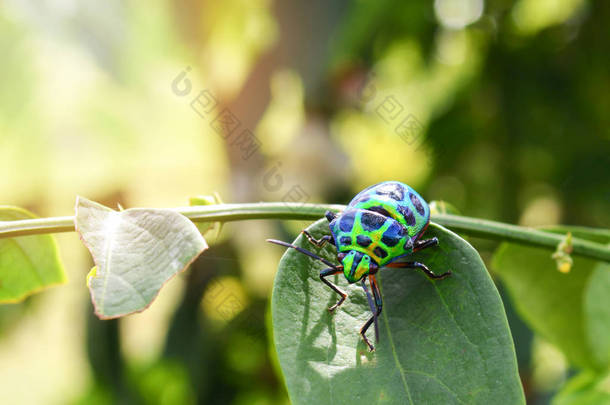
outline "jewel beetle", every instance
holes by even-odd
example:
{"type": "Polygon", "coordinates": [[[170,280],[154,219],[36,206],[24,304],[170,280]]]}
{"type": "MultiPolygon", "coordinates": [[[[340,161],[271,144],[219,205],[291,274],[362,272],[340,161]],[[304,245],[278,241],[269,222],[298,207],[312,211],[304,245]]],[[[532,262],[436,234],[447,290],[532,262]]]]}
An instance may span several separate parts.
{"type": "Polygon", "coordinates": [[[332,243],[337,248],[337,258],[340,264],[335,264],[303,248],[278,240],[268,239],[269,242],[294,249],[325,264],[329,267],[320,271],[319,278],[341,297],[330,309],[331,313],[347,299],[347,294],[325,277],[342,273],[350,284],[360,281],[367,298],[372,314],[371,318],[362,326],[359,333],[371,352],[376,350],[365,335],[369,327],[374,324],[376,342],[378,342],[378,327],[377,318],[381,313],[383,304],[375,274],[382,268],[410,268],[422,270],[430,279],[442,279],[450,275],[450,271],[438,275],[429,270],[427,266],[416,261],[397,261],[421,249],[438,245],[437,237],[424,240],[420,239],[429,225],[430,211],[428,204],[412,187],[397,181],[386,181],[366,188],[355,196],[341,213],[337,214],[327,211],[325,215],[329,223],[330,234],[316,239],[304,229],[302,232],[309,242],[317,247],[322,247],[327,243],[332,243]],[[366,285],[367,278],[372,292],[372,297],[366,285]]]}

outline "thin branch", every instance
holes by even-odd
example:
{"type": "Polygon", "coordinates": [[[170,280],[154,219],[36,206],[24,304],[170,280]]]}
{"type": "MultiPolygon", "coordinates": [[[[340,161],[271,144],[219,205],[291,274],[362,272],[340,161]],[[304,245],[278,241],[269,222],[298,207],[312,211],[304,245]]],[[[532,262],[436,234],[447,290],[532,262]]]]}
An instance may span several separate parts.
{"type": "MultiPolygon", "coordinates": [[[[336,212],[345,209],[343,205],[284,203],[248,203],[246,204],[225,204],[172,208],[177,212],[183,214],[194,222],[224,222],[246,220],[273,219],[298,220],[313,220],[321,218],[327,210],[336,212]]],[[[553,250],[562,242],[564,236],[531,228],[480,219],[446,214],[439,214],[432,217],[432,221],[463,234],[496,240],[509,241],[532,246],[536,246],[553,250]]],[[[0,222],[0,238],[74,231],[74,217],[56,217],[0,222]]],[[[572,238],[573,255],[610,262],[610,247],[597,243],[577,238],[572,238]]],[[[598,230],[600,232],[610,235],[610,231],[598,230]]]]}

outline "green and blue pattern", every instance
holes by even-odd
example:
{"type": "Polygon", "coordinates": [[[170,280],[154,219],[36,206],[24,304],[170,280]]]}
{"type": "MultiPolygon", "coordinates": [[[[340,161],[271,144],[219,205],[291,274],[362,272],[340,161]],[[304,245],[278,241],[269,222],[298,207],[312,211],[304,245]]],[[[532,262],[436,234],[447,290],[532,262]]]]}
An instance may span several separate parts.
{"type": "MultiPolygon", "coordinates": [[[[388,181],[367,188],[354,197],[344,212],[332,221],[329,226],[339,253],[345,252],[356,251],[368,256],[380,267],[412,252],[414,243],[424,232],[429,222],[430,212],[428,205],[416,191],[407,185],[396,181],[388,181]]],[[[344,258],[345,268],[352,270],[349,279],[359,280],[364,274],[360,275],[353,263],[346,263],[344,258]]]]}
{"type": "Polygon", "coordinates": [[[430,219],[430,209],[427,203],[417,192],[407,185],[397,181],[387,181],[370,187],[360,192],[348,205],[345,211],[331,222],[329,226],[339,253],[359,252],[365,255],[346,255],[343,260],[346,278],[351,282],[359,281],[368,271],[368,263],[354,263],[361,257],[369,257],[380,267],[412,252],[414,243],[425,231],[430,219]]]}

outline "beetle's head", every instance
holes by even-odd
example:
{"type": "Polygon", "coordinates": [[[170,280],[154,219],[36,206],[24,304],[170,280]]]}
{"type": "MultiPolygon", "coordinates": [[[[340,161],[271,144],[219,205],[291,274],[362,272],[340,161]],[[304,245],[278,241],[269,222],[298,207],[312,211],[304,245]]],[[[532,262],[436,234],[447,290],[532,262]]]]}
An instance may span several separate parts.
{"type": "Polygon", "coordinates": [[[378,269],[377,263],[366,254],[352,250],[351,251],[339,253],[338,256],[339,262],[340,260],[343,265],[344,276],[350,284],[358,281],[367,275],[376,273],[378,269]]]}

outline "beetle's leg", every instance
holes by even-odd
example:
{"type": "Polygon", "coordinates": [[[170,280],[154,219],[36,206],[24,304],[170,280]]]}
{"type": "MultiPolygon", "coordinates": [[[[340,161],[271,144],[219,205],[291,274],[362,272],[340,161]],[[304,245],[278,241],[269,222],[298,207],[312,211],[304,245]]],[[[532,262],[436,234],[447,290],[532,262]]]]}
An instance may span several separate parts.
{"type": "Polygon", "coordinates": [[[425,240],[421,240],[415,241],[413,248],[413,252],[429,247],[438,245],[438,239],[437,237],[433,237],[433,238],[425,240]]]}
{"type": "Polygon", "coordinates": [[[431,279],[443,279],[451,275],[451,271],[448,271],[442,274],[438,275],[437,275],[430,270],[429,271],[428,267],[423,264],[419,262],[406,262],[407,266],[404,267],[411,268],[416,268],[421,270],[431,279]]]}
{"type": "Polygon", "coordinates": [[[335,304],[329,308],[328,307],[329,312],[332,312],[344,302],[347,296],[347,294],[341,290],[335,285],[329,281],[324,278],[328,276],[337,274],[342,273],[343,269],[335,267],[336,268],[328,268],[321,271],[320,272],[319,276],[322,282],[329,286],[332,290],[341,295],[341,299],[335,304]]]}
{"type": "Polygon", "coordinates": [[[319,239],[315,239],[308,231],[304,230],[302,232],[308,240],[311,243],[316,246],[320,248],[322,247],[328,242],[334,243],[333,237],[330,235],[325,235],[323,236],[319,239]]]}
{"type": "Polygon", "coordinates": [[[450,275],[451,275],[451,271],[448,271],[442,274],[438,275],[429,270],[427,266],[419,262],[396,262],[386,265],[386,267],[397,268],[410,268],[419,269],[423,271],[430,279],[441,279],[445,278],[450,275]]]}
{"type": "MultiPolygon", "coordinates": [[[[377,308],[377,312],[375,317],[376,319],[381,314],[383,303],[381,295],[376,279],[375,275],[370,275],[369,278],[371,285],[377,308]]],[[[376,342],[380,341],[379,340],[379,336],[378,327],[375,319],[375,328],[376,342]]]]}
{"type": "MultiPolygon", "coordinates": [[[[377,318],[381,313],[383,304],[382,299],[375,276],[373,275],[369,275],[369,280],[375,301],[376,311],[370,319],[364,324],[360,330],[360,334],[364,341],[368,346],[370,351],[374,351],[375,349],[366,336],[366,333],[370,325],[374,323],[375,327],[375,339],[377,343],[379,341],[378,332],[377,318]]],[[[365,287],[365,291],[368,296],[368,292],[365,287]]]]}

